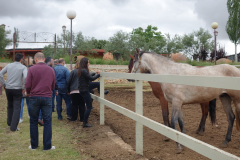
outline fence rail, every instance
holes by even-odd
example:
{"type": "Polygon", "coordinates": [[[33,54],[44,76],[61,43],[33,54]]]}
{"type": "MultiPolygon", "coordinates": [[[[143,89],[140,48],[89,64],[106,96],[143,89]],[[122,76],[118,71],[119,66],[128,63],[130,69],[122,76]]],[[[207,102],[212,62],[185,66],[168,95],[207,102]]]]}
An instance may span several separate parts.
{"type": "Polygon", "coordinates": [[[207,87],[219,88],[228,89],[240,90],[240,78],[234,77],[213,77],[191,76],[162,75],[139,74],[121,73],[112,73],[102,72],[100,79],[100,97],[93,95],[91,95],[93,99],[97,100],[100,104],[100,124],[103,125],[104,123],[104,105],[105,105],[132,119],[136,122],[136,152],[143,155],[143,125],[177,142],[211,159],[221,160],[240,159],[240,158],[232,154],[226,152],[199,140],[182,133],[176,130],[174,130],[162,124],[143,116],[143,106],[142,81],[150,81],[166,83],[171,83],[187,85],[191,85],[207,87]],[[104,77],[110,77],[128,79],[132,79],[136,80],[135,86],[136,90],[135,94],[136,98],[135,106],[136,113],[118,105],[104,99],[104,77]]]}

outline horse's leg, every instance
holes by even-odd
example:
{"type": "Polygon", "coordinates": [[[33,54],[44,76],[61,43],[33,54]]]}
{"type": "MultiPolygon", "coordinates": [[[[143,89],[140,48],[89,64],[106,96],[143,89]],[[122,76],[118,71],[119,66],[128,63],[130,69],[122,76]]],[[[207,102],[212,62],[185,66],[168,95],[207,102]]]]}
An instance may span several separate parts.
{"type": "MultiPolygon", "coordinates": [[[[181,129],[181,131],[185,133],[184,126],[183,115],[181,109],[182,103],[178,101],[173,101],[172,106],[172,112],[171,123],[171,127],[176,130],[176,125],[178,120],[180,122],[179,125],[181,129]]],[[[177,143],[177,147],[176,152],[178,154],[182,152],[183,148],[183,146],[177,142],[175,143],[177,143]]]]}
{"type": "MultiPolygon", "coordinates": [[[[164,97],[165,96],[161,96],[160,94],[159,98],[162,111],[162,113],[164,124],[165,125],[169,127],[170,127],[169,118],[169,114],[168,103],[164,97]]],[[[170,139],[169,138],[165,136],[164,141],[169,141],[170,139]]]]}
{"type": "Polygon", "coordinates": [[[231,141],[232,130],[234,122],[235,116],[232,110],[231,103],[231,97],[227,94],[223,94],[219,96],[220,99],[222,103],[223,107],[224,110],[227,116],[228,124],[228,129],[226,137],[224,142],[222,143],[220,147],[225,148],[228,146],[228,142],[231,141]]]}
{"type": "Polygon", "coordinates": [[[205,102],[207,103],[200,103],[202,112],[202,117],[200,122],[199,127],[196,132],[198,134],[203,136],[205,134],[203,134],[205,130],[205,125],[206,119],[208,115],[208,112],[209,102],[205,102]]]}

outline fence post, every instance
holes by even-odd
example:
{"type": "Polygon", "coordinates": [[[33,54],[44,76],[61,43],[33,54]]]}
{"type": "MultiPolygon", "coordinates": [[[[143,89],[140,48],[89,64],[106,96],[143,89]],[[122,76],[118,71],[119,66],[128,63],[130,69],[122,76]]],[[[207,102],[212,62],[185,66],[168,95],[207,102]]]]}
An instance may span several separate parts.
{"type": "MultiPolygon", "coordinates": [[[[142,81],[140,80],[136,80],[135,83],[135,112],[138,114],[143,115],[143,88],[142,81]]],[[[136,153],[143,155],[143,125],[141,123],[137,122],[136,123],[136,153]]]]}
{"type": "MultiPolygon", "coordinates": [[[[100,78],[100,98],[104,98],[104,78],[102,75],[100,78]]],[[[100,125],[104,125],[104,104],[100,103],[100,125]]]]}

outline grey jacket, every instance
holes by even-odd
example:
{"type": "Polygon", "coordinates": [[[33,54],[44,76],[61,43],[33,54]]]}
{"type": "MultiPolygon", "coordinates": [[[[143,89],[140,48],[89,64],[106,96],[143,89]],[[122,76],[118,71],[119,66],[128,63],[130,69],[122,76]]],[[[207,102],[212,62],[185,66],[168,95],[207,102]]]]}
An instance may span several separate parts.
{"type": "Polygon", "coordinates": [[[69,93],[74,90],[78,90],[78,78],[77,73],[78,69],[75,69],[71,71],[68,79],[67,86],[67,92],[69,93]]]}
{"type": "Polygon", "coordinates": [[[24,84],[25,86],[25,82],[27,75],[27,67],[23,65],[19,62],[13,62],[4,67],[0,72],[0,82],[4,88],[5,87],[7,89],[25,89],[24,84]],[[5,73],[7,73],[7,79],[5,83],[4,77],[3,79],[5,73]]]}

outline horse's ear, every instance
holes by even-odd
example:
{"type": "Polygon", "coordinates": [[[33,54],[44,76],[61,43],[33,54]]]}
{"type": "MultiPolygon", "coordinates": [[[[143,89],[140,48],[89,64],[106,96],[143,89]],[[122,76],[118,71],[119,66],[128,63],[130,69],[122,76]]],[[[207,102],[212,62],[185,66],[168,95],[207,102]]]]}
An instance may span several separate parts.
{"type": "Polygon", "coordinates": [[[131,59],[135,59],[134,58],[131,54],[130,57],[131,59]]]}
{"type": "Polygon", "coordinates": [[[136,53],[139,54],[140,52],[138,48],[136,48],[136,53]]]}

